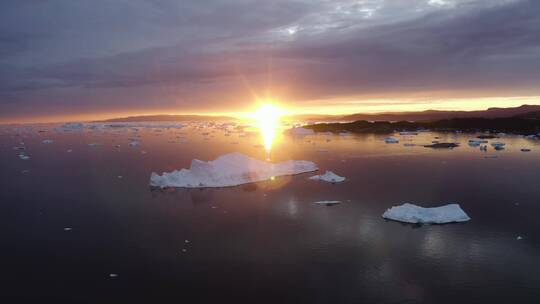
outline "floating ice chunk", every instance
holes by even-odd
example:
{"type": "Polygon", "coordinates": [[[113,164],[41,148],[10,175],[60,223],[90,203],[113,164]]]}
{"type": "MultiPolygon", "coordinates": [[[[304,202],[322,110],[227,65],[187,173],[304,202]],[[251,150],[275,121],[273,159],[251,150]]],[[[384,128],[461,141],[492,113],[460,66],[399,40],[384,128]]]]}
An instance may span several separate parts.
{"type": "Polygon", "coordinates": [[[344,180],[347,178],[340,176],[337,175],[331,171],[326,171],[325,173],[321,175],[317,175],[310,177],[309,178],[309,179],[314,180],[320,180],[333,183],[345,181],[344,180]]]}
{"type": "Polygon", "coordinates": [[[140,142],[136,141],[133,141],[128,144],[130,147],[136,147],[140,145],[140,142]]]}
{"type": "Polygon", "coordinates": [[[288,130],[288,134],[289,133],[296,136],[302,136],[311,135],[315,134],[314,130],[300,127],[295,127],[297,128],[292,128],[288,130]]]}
{"type": "Polygon", "coordinates": [[[66,227],[62,230],[66,231],[70,231],[73,229],[70,227],[66,227]]]}
{"type": "Polygon", "coordinates": [[[41,142],[44,144],[49,144],[53,143],[53,140],[49,139],[46,139],[41,142]]]}
{"type": "Polygon", "coordinates": [[[387,210],[382,216],[382,218],[409,223],[432,224],[441,224],[455,222],[462,222],[469,221],[470,217],[464,212],[458,204],[450,204],[438,207],[428,208],[421,207],[413,204],[406,203],[399,206],[395,206],[387,210]]]}
{"type": "Polygon", "coordinates": [[[110,278],[114,278],[118,277],[118,274],[114,273],[110,273],[109,276],[110,278]]]}
{"type": "Polygon", "coordinates": [[[30,159],[30,157],[24,154],[20,154],[18,155],[21,160],[26,160],[30,159]]]}
{"type": "Polygon", "coordinates": [[[341,201],[318,201],[313,203],[315,204],[328,206],[332,206],[336,205],[341,204],[341,201]]]}
{"type": "Polygon", "coordinates": [[[383,140],[387,143],[399,143],[399,140],[395,138],[391,137],[388,137],[383,140]]]}
{"type": "Polygon", "coordinates": [[[150,186],[165,188],[170,187],[198,188],[213,187],[224,187],[233,186],[267,180],[278,176],[299,174],[318,170],[317,165],[310,161],[299,160],[299,161],[291,160],[279,163],[272,163],[258,160],[237,152],[223,155],[212,161],[207,162],[195,159],[192,161],[190,169],[185,169],[177,170],[159,175],[153,172],[150,179],[150,186]]]}

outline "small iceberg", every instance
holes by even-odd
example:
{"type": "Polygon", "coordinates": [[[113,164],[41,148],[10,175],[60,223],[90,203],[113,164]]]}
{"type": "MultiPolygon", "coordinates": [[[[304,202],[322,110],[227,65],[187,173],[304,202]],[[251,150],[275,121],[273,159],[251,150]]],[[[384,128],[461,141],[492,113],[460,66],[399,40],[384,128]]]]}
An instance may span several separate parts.
{"type": "Polygon", "coordinates": [[[288,130],[288,134],[289,133],[296,136],[302,136],[311,135],[315,134],[314,130],[300,127],[296,127],[298,128],[292,128],[288,130]]]}
{"type": "Polygon", "coordinates": [[[399,143],[399,140],[395,138],[391,137],[388,137],[384,139],[385,143],[391,144],[392,143],[399,143]]]}
{"type": "Polygon", "coordinates": [[[30,159],[30,157],[24,154],[19,154],[18,157],[22,160],[26,160],[30,159]]]}
{"type": "Polygon", "coordinates": [[[318,201],[313,203],[315,204],[327,206],[334,206],[342,203],[340,202],[342,201],[318,201]]]}
{"type": "Polygon", "coordinates": [[[321,180],[327,182],[335,183],[338,182],[343,182],[347,178],[337,175],[331,171],[326,171],[325,173],[321,175],[317,175],[310,177],[309,178],[309,179],[314,180],[321,180]]]}
{"type": "Polygon", "coordinates": [[[195,159],[192,161],[190,169],[185,169],[177,170],[159,175],[153,172],[150,178],[150,186],[163,188],[170,187],[195,188],[218,187],[227,187],[268,180],[278,176],[290,175],[294,175],[318,170],[317,165],[311,161],[299,160],[291,160],[278,163],[272,163],[258,160],[237,152],[223,155],[212,161],[203,161],[195,159]]]}
{"type": "Polygon", "coordinates": [[[54,141],[50,139],[46,139],[41,142],[44,144],[52,144],[53,142],[54,141]]]}
{"type": "Polygon", "coordinates": [[[442,224],[456,222],[465,222],[470,220],[470,218],[461,208],[458,204],[448,204],[440,207],[426,208],[408,203],[399,206],[395,206],[387,210],[382,216],[383,218],[407,223],[420,224],[442,224]]]}

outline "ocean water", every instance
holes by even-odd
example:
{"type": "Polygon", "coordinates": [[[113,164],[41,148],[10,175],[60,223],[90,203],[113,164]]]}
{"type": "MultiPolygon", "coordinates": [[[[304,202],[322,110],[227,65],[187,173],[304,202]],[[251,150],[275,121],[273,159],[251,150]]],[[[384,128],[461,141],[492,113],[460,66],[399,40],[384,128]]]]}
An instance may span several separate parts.
{"type": "Polygon", "coordinates": [[[180,129],[152,128],[116,128],[73,130],[56,129],[54,125],[0,127],[0,221],[2,274],[0,298],[3,303],[203,303],[214,302],[261,303],[483,303],[535,303],[540,296],[540,142],[516,136],[504,136],[495,140],[507,143],[505,150],[482,152],[466,143],[476,135],[422,132],[417,136],[394,136],[401,141],[397,144],[385,144],[383,135],[317,135],[301,137],[278,135],[270,152],[266,151],[256,130],[192,124],[180,129]],[[149,187],[150,174],[189,167],[191,159],[211,160],[223,154],[236,151],[264,160],[279,161],[293,159],[315,161],[323,171],[327,169],[347,178],[346,183],[334,184],[308,180],[311,173],[237,187],[216,189],[153,189],[149,187]],[[381,216],[386,209],[407,202],[429,207],[458,202],[473,220],[467,223],[419,226],[384,220],[381,216]],[[460,148],[436,150],[422,147],[434,140],[460,142],[460,148]],[[341,200],[342,204],[330,207],[312,204],[321,200],[341,200]],[[28,160],[21,160],[13,147],[24,147],[28,160]],[[133,148],[127,144],[134,138],[141,143],[133,148]],[[49,145],[41,142],[46,139],[54,140],[49,145]],[[405,147],[403,143],[415,143],[414,147],[405,147]],[[532,152],[521,152],[520,148],[530,148],[532,152]]]}

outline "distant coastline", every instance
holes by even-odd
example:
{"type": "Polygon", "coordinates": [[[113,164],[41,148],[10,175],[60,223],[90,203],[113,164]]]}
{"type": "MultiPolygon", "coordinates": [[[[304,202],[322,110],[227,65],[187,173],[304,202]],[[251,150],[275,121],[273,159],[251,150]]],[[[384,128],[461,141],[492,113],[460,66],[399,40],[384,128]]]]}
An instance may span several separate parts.
{"type": "Polygon", "coordinates": [[[401,121],[397,122],[379,121],[372,122],[363,120],[346,123],[321,123],[303,126],[306,128],[311,129],[316,132],[329,132],[338,133],[342,132],[363,133],[390,133],[404,131],[415,131],[424,130],[448,132],[478,132],[501,133],[509,133],[523,135],[532,135],[538,137],[540,133],[540,119],[536,118],[532,118],[511,117],[509,118],[457,118],[426,122],[417,122],[401,121]]]}

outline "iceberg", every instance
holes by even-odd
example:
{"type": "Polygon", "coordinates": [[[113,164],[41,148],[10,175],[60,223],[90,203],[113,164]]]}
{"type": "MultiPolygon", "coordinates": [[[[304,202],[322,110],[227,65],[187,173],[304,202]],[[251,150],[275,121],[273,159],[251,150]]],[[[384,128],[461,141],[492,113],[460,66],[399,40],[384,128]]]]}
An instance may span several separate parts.
{"type": "Polygon", "coordinates": [[[49,144],[53,143],[53,140],[49,139],[46,139],[41,142],[44,144],[49,144]]]}
{"type": "Polygon", "coordinates": [[[326,171],[325,173],[321,175],[317,175],[310,177],[309,178],[309,179],[314,180],[320,180],[328,182],[336,183],[337,182],[343,182],[346,178],[337,175],[331,171],[326,171]]]}
{"type": "Polygon", "coordinates": [[[470,217],[464,212],[458,204],[448,204],[440,207],[426,208],[408,203],[387,209],[382,216],[383,218],[407,223],[434,224],[440,224],[456,222],[462,222],[469,221],[470,217]]]}
{"type": "Polygon", "coordinates": [[[290,175],[294,175],[318,170],[317,165],[311,161],[299,160],[291,160],[279,163],[271,163],[255,159],[238,152],[223,155],[212,161],[192,160],[190,169],[183,169],[170,172],[164,172],[161,176],[153,171],[150,178],[150,186],[163,188],[170,187],[193,188],[222,187],[227,187],[268,180],[278,176],[290,175]]]}

